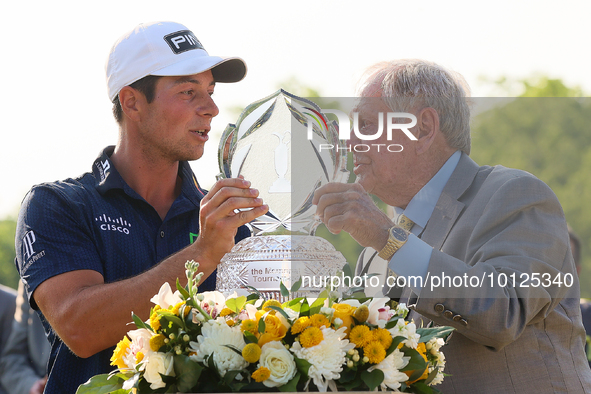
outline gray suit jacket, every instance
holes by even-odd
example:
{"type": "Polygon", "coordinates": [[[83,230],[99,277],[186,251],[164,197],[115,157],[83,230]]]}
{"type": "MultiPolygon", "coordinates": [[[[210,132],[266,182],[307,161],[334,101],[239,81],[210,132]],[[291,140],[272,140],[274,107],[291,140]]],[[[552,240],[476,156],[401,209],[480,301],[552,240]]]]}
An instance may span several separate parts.
{"type": "Polygon", "coordinates": [[[460,161],[442,193],[421,238],[434,248],[428,267],[429,280],[425,283],[412,309],[435,324],[453,326],[456,330],[443,350],[447,361],[445,372],[450,374],[438,388],[444,393],[591,393],[591,373],[584,354],[585,333],[583,328],[579,303],[579,284],[570,250],[566,224],[560,204],[551,189],[541,181],[526,172],[502,167],[480,167],[463,153],[460,161]],[[432,286],[444,278],[445,286],[432,286]]]}
{"type": "Polygon", "coordinates": [[[4,387],[10,388],[10,394],[28,394],[32,386],[41,378],[46,375],[47,364],[50,351],[50,345],[47,339],[38,314],[30,308],[23,283],[20,281],[16,303],[16,312],[12,321],[12,331],[0,359],[0,381],[4,387]]]}
{"type": "MultiPolygon", "coordinates": [[[[14,319],[16,301],[16,291],[13,289],[3,285],[0,285],[0,354],[8,343],[10,334],[12,329],[12,323],[14,319]]],[[[0,384],[0,394],[10,393],[10,391],[6,389],[0,384]]],[[[0,371],[0,376],[2,375],[2,371],[0,371]]]]}

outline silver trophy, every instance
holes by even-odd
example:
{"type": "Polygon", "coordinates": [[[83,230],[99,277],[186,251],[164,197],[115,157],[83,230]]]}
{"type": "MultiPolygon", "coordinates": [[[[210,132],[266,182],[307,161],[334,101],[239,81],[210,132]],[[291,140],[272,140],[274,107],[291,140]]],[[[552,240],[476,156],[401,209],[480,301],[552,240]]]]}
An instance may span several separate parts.
{"type": "Polygon", "coordinates": [[[315,216],[316,208],[312,203],[314,191],[328,182],[346,182],[349,174],[346,169],[347,149],[339,138],[336,123],[330,122],[315,103],[293,95],[281,89],[273,94],[246,107],[235,124],[228,125],[221,138],[219,149],[220,178],[234,178],[241,175],[259,190],[259,195],[269,207],[269,212],[248,224],[253,236],[240,242],[222,259],[217,271],[217,290],[248,293],[249,288],[255,288],[266,298],[282,299],[280,292],[281,281],[289,289],[292,284],[302,278],[301,290],[291,296],[316,295],[325,288],[326,279],[341,272],[346,259],[327,240],[313,235],[320,222],[315,216]]]}

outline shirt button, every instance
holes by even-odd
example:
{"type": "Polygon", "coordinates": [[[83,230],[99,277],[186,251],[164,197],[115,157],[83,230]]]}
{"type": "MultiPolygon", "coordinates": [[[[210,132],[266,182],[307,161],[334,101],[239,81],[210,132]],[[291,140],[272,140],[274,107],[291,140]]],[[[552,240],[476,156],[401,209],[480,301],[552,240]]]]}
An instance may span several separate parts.
{"type": "Polygon", "coordinates": [[[161,231],[160,234],[161,238],[164,238],[165,234],[164,231],[161,231]]]}
{"type": "Polygon", "coordinates": [[[440,313],[444,311],[445,308],[443,304],[439,303],[435,305],[434,308],[435,311],[440,313]]]}
{"type": "Polygon", "coordinates": [[[468,321],[465,319],[461,319],[460,322],[465,328],[468,324],[468,321]]]}
{"type": "Polygon", "coordinates": [[[457,322],[461,321],[462,320],[462,316],[458,314],[458,315],[453,316],[453,320],[457,322]]]}
{"type": "Polygon", "coordinates": [[[448,310],[446,310],[443,314],[446,318],[451,319],[454,315],[452,311],[448,310]]]}

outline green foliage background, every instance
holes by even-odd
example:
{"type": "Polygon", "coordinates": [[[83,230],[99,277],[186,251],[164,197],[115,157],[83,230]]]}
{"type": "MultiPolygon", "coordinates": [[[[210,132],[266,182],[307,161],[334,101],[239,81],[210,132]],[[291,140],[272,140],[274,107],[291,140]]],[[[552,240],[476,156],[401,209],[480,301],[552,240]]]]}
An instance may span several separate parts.
{"type": "Polygon", "coordinates": [[[582,297],[591,298],[591,249],[591,212],[588,207],[591,200],[591,183],[589,179],[589,171],[591,167],[591,98],[581,98],[582,92],[578,87],[570,88],[564,85],[562,81],[543,77],[533,80],[522,81],[523,92],[519,98],[508,100],[474,117],[472,124],[472,158],[481,165],[495,165],[499,164],[528,171],[542,180],[552,188],[562,205],[567,221],[581,240],[582,246],[580,280],[582,297]]]}
{"type": "Polygon", "coordinates": [[[16,221],[9,219],[0,221],[0,283],[10,287],[17,288],[19,277],[14,263],[15,255],[15,239],[16,221]]]}

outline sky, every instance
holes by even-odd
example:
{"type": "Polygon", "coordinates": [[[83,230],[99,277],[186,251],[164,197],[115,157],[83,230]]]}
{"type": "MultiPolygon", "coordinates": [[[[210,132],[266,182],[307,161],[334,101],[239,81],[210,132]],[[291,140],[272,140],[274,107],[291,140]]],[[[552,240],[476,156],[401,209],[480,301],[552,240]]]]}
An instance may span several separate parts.
{"type": "Polygon", "coordinates": [[[214,97],[221,113],[214,119],[205,155],[191,165],[203,187],[210,187],[215,181],[219,137],[227,124],[237,121],[232,108],[241,108],[272,93],[291,79],[313,88],[328,97],[351,97],[364,70],[376,62],[401,58],[420,58],[433,61],[462,74],[469,84],[475,97],[498,95],[492,84],[482,82],[505,76],[517,80],[539,74],[562,79],[569,86],[579,85],[588,95],[591,90],[591,59],[588,17],[591,13],[591,1],[531,1],[499,0],[494,2],[452,1],[322,0],[289,2],[273,1],[159,1],[143,0],[55,1],[11,1],[2,5],[3,21],[0,25],[3,53],[0,69],[3,81],[0,99],[0,183],[0,219],[16,217],[22,199],[33,184],[77,176],[90,170],[93,161],[105,146],[116,144],[118,131],[107,95],[104,67],[109,50],[117,38],[140,23],[163,20],[182,23],[194,32],[210,55],[243,57],[248,66],[247,78],[236,84],[217,84],[214,97]]]}

